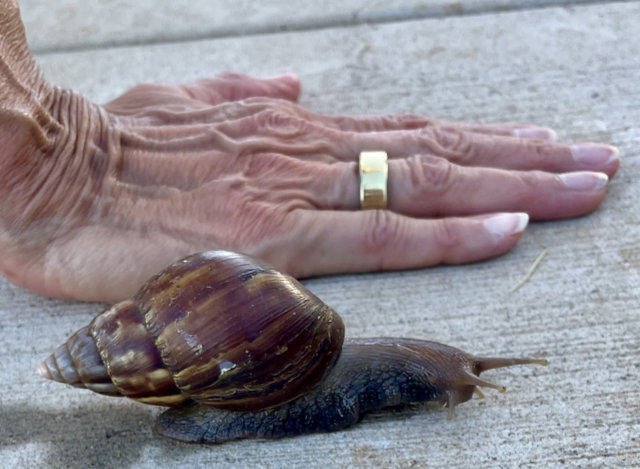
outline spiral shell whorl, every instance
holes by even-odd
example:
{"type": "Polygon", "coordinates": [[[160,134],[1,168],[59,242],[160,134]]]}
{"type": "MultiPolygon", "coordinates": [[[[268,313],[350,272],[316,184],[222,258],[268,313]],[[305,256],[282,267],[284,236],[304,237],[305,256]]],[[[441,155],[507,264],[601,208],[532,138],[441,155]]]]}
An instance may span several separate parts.
{"type": "Polygon", "coordinates": [[[99,393],[109,395],[116,395],[120,394],[113,384],[103,363],[94,341],[89,332],[89,327],[84,327],[71,336],[68,341],[57,348],[38,368],[38,373],[45,378],[82,388],[86,388],[99,393]]]}
{"type": "Polygon", "coordinates": [[[117,304],[99,314],[90,325],[79,330],[40,365],[38,372],[43,377],[111,396],[125,396],[145,403],[170,406],[182,403],[187,399],[176,387],[168,370],[164,367],[154,343],[147,333],[138,309],[132,302],[127,300],[117,304]]]}
{"type": "Polygon", "coordinates": [[[130,300],[125,300],[98,315],[89,326],[90,331],[102,360],[113,383],[121,395],[147,403],[159,405],[177,405],[187,400],[175,385],[172,376],[163,363],[153,339],[148,332],[142,316],[136,304],[130,300]]]}

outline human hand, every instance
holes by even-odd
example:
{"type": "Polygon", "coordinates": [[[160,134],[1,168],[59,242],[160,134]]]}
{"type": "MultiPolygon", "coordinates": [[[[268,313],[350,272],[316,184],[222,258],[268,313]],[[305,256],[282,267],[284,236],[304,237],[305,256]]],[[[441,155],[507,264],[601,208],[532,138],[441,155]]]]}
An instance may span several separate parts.
{"type": "Polygon", "coordinates": [[[296,105],[301,86],[294,75],[262,80],[232,73],[186,85],[139,85],[103,107],[93,105],[75,93],[54,89],[47,104],[59,127],[48,132],[48,143],[35,152],[21,151],[33,143],[24,135],[15,132],[16,151],[11,163],[31,170],[11,173],[11,190],[0,202],[2,270],[9,279],[42,294],[88,300],[115,300],[128,296],[153,273],[191,252],[213,249],[241,251],[266,260],[295,276],[424,267],[444,263],[467,263],[503,254],[517,242],[529,219],[552,220],[582,215],[595,209],[605,197],[607,178],[616,172],[620,160],[614,147],[589,143],[575,145],[555,142],[551,131],[536,126],[460,124],[410,115],[353,117],[319,115],[296,105]],[[389,156],[388,210],[360,211],[357,159],[361,150],[385,150],[389,156]]]}

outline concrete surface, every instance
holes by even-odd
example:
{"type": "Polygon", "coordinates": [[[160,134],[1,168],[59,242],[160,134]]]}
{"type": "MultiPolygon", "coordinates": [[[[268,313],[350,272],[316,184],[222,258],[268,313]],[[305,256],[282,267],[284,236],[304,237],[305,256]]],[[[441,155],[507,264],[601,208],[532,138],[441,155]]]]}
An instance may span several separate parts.
{"type": "MultiPolygon", "coordinates": [[[[551,366],[497,370],[485,376],[508,387],[507,394],[487,393],[484,400],[475,399],[457,408],[454,421],[447,421],[443,412],[431,407],[372,414],[350,430],[277,441],[240,441],[217,447],[198,447],[168,441],[152,434],[151,426],[158,409],[69,388],[39,378],[34,371],[41,360],[101,309],[101,305],[54,300],[33,295],[0,279],[0,467],[266,467],[416,467],[640,467],[640,213],[635,205],[640,196],[640,31],[640,1],[494,11],[487,0],[485,13],[299,31],[114,48],[85,46],[83,51],[65,52],[71,32],[47,38],[56,16],[28,24],[31,44],[58,43],[48,54],[44,45],[38,59],[50,81],[76,89],[102,102],[140,81],[184,81],[230,69],[260,75],[296,70],[305,84],[302,105],[328,113],[413,112],[459,120],[533,122],[554,127],[562,139],[612,142],[621,148],[622,166],[601,209],[587,217],[555,223],[534,223],[514,251],[490,262],[409,272],[325,277],[306,281],[308,286],[343,315],[349,336],[405,335],[436,339],[478,354],[546,356],[551,366]],[[510,292],[542,250],[549,251],[530,280],[516,292],[510,292]]],[[[79,31],[98,21],[95,17],[81,17],[70,24],[79,31]]],[[[21,2],[27,19],[37,5],[34,0],[21,2]]],[[[283,16],[293,11],[295,2],[278,2],[283,16]]],[[[136,39],[143,42],[154,30],[143,27],[136,39]]],[[[108,43],[114,28],[95,39],[108,43]]],[[[82,9],[83,2],[58,2],[82,9]]],[[[270,16],[255,14],[256,25],[270,16]]],[[[428,6],[447,2],[411,2],[428,6]]],[[[189,16],[176,16],[176,22],[189,21],[189,16]]]]}
{"type": "Polygon", "coordinates": [[[21,0],[24,21],[30,32],[30,44],[37,51],[46,52],[106,47],[118,45],[160,43],[287,31],[316,29],[340,25],[346,26],[364,23],[381,23],[441,16],[447,16],[526,8],[539,8],[543,6],[599,3],[595,0],[409,0],[400,1],[376,0],[297,0],[274,0],[267,2],[256,2],[252,0],[146,0],[131,2],[124,0],[108,0],[81,2],[77,0],[61,0],[54,2],[39,0],[21,0]]]}

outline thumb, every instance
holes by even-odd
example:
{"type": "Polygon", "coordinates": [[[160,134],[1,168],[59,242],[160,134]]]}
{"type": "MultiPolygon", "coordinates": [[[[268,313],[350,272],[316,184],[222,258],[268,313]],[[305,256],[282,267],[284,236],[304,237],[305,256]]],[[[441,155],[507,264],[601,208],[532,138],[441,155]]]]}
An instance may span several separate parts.
{"type": "Polygon", "coordinates": [[[236,73],[225,73],[215,77],[199,80],[193,83],[182,85],[182,89],[192,98],[210,104],[217,104],[228,101],[235,101],[253,97],[268,97],[287,100],[296,102],[300,94],[301,86],[299,79],[295,74],[287,74],[275,77],[262,79],[236,73]]]}

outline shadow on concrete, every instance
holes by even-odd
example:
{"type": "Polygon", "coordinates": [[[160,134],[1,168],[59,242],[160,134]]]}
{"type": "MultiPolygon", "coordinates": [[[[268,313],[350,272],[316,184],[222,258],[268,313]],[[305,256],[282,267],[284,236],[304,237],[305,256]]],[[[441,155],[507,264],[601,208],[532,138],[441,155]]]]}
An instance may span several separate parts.
{"type": "MultiPolygon", "coordinates": [[[[113,467],[126,468],[139,466],[141,458],[152,458],[164,463],[171,461],[179,462],[195,452],[204,453],[199,457],[209,457],[219,462],[219,457],[231,464],[239,463],[234,445],[242,445],[246,456],[246,445],[252,445],[258,453],[263,444],[278,445],[275,440],[237,440],[226,443],[222,452],[220,446],[198,445],[182,443],[159,436],[153,431],[155,418],[163,409],[131,403],[127,406],[120,402],[93,405],[87,403],[59,410],[43,410],[35,405],[1,407],[0,412],[0,450],[13,446],[21,446],[26,463],[37,461],[39,467],[49,468],[92,467],[113,467]]],[[[367,414],[363,421],[340,432],[348,432],[359,425],[374,425],[389,421],[407,419],[423,412],[439,413],[435,405],[417,405],[408,407],[392,408],[367,414]]]]}
{"type": "Polygon", "coordinates": [[[138,460],[145,444],[160,437],[153,434],[154,409],[134,406],[123,406],[119,403],[91,406],[87,404],[59,411],[43,410],[35,406],[5,407],[0,408],[0,449],[15,445],[23,446],[37,444],[37,455],[32,455],[45,467],[53,468],[68,467],[133,467],[138,460]]]}

